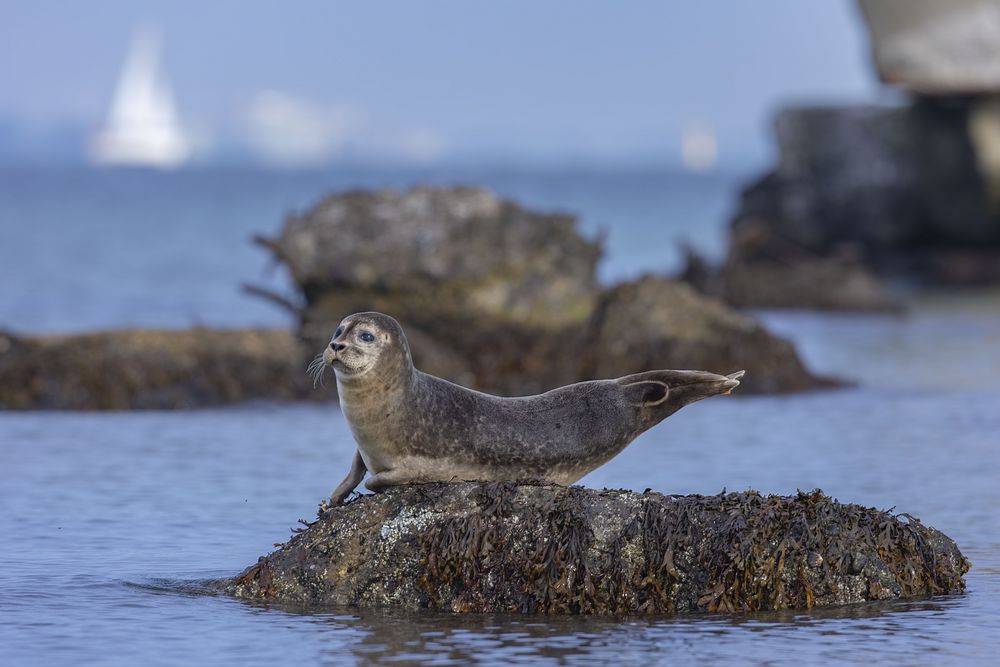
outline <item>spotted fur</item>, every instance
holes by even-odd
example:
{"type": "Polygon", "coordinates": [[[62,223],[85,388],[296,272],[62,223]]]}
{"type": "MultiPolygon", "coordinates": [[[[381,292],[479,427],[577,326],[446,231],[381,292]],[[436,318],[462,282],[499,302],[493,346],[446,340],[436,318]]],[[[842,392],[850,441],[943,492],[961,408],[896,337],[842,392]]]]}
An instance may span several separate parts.
{"type": "Polygon", "coordinates": [[[655,370],[614,379],[590,381],[564,386],[536,396],[499,397],[468,389],[415,369],[405,335],[397,320],[378,312],[357,313],[344,319],[323,354],[324,361],[335,370],[341,407],[358,445],[350,473],[332,494],[331,505],[340,504],[370,471],[367,487],[372,490],[413,482],[471,480],[539,479],[569,485],[617,455],[636,437],[686,405],[714,395],[728,393],[739,384],[743,371],[726,376],[699,371],[655,370]]]}

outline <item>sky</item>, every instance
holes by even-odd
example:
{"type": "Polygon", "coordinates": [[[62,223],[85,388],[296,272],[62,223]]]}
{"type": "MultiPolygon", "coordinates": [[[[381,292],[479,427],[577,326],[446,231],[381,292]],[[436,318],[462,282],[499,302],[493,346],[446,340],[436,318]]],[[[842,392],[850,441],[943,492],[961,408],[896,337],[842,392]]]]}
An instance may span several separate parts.
{"type": "Polygon", "coordinates": [[[857,8],[851,0],[804,0],[592,1],[507,0],[503,2],[468,0],[347,2],[308,0],[284,3],[103,0],[76,2],[0,0],[0,152],[28,159],[69,159],[104,121],[134,31],[144,24],[163,34],[162,69],[171,85],[182,122],[205,155],[218,159],[286,159],[424,161],[459,160],[644,162],[677,160],[684,128],[715,133],[722,163],[762,161],[769,154],[768,131],[771,113],[782,104],[808,102],[841,103],[876,99],[879,94],[857,8]]]}

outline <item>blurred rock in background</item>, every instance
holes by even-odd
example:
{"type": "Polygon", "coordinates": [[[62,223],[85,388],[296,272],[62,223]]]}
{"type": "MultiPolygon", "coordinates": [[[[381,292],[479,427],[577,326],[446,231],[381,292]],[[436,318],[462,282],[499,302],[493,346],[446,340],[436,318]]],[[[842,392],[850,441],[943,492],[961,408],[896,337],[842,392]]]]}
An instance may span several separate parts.
{"type": "Polygon", "coordinates": [[[898,85],[918,95],[980,95],[1000,91],[1000,3],[994,0],[860,0],[858,4],[870,34],[872,55],[878,75],[884,83],[898,85]]]}
{"type": "Polygon", "coordinates": [[[772,170],[746,188],[731,225],[728,255],[721,269],[712,269],[693,257],[684,277],[702,290],[737,306],[880,310],[899,305],[891,287],[898,285],[959,287],[1000,283],[1000,1],[966,0],[945,3],[926,0],[863,0],[859,3],[869,31],[875,65],[882,80],[904,89],[910,100],[901,106],[790,107],[779,111],[774,124],[779,159],[772,170]]]}
{"type": "Polygon", "coordinates": [[[724,372],[746,369],[745,392],[787,392],[832,385],[831,381],[810,375],[790,343],[772,335],[754,321],[676,281],[649,276],[605,290],[598,282],[596,271],[602,244],[579,235],[573,215],[531,212],[486,190],[460,187],[350,192],[326,198],[306,214],[289,217],[277,239],[256,239],[287,266],[300,293],[289,297],[250,287],[249,291],[277,302],[298,316],[298,331],[193,328],[188,330],[117,330],[65,336],[0,335],[0,409],[177,409],[260,399],[328,398],[332,392],[311,391],[304,371],[310,359],[324,348],[341,318],[357,311],[378,310],[395,316],[405,327],[418,368],[474,388],[506,395],[532,394],[581,380],[618,376],[655,368],[695,368],[724,372]]]}
{"type": "Polygon", "coordinates": [[[0,331],[0,409],[63,409],[86,410],[175,409],[209,406],[256,399],[284,400],[305,397],[308,385],[300,368],[297,342],[291,332],[280,330],[252,330],[195,328],[188,330],[116,330],[76,335],[22,337],[0,331]]]}
{"type": "Polygon", "coordinates": [[[675,281],[650,276],[604,290],[595,276],[601,245],[580,235],[572,215],[531,212],[486,190],[460,187],[348,193],[327,197],[307,213],[289,217],[277,239],[257,239],[287,266],[301,292],[300,335],[306,346],[303,359],[323,349],[340,320],[353,312],[376,310],[396,316],[408,334],[416,365],[425,371],[477,389],[507,395],[528,394],[587,379],[618,376],[654,368],[695,368],[725,372],[747,369],[747,391],[794,391],[828,384],[807,372],[791,344],[768,333],[757,323],[675,281]]]}

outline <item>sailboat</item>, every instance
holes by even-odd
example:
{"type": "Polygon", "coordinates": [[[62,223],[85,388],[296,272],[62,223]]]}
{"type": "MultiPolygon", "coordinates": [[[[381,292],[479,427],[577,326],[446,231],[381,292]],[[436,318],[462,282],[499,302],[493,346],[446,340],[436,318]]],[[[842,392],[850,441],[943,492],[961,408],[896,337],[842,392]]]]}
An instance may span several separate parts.
{"type": "Polygon", "coordinates": [[[688,172],[701,173],[713,170],[718,160],[718,144],[715,132],[711,125],[705,124],[687,126],[682,130],[680,147],[682,165],[688,172]]]}
{"type": "Polygon", "coordinates": [[[88,155],[95,164],[113,166],[142,166],[166,169],[181,166],[191,155],[191,143],[179,122],[170,86],[161,74],[159,65],[161,44],[160,33],[146,27],[134,33],[129,52],[118,82],[105,126],[93,137],[88,155]]]}

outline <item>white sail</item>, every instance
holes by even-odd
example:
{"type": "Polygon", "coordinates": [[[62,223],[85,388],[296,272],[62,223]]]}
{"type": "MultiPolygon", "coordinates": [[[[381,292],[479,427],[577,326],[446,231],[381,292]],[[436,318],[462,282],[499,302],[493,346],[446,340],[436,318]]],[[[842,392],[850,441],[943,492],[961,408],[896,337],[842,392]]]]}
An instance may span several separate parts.
{"type": "Polygon", "coordinates": [[[698,173],[707,172],[714,168],[718,160],[718,144],[714,130],[710,125],[704,124],[684,127],[681,137],[681,159],[683,167],[688,171],[698,173]]]}
{"type": "Polygon", "coordinates": [[[135,32],[129,53],[118,83],[105,127],[95,136],[90,148],[90,156],[95,164],[145,166],[167,168],[179,166],[190,157],[191,149],[190,142],[179,123],[170,86],[159,72],[159,62],[161,39],[157,32],[148,29],[135,32]]]}

